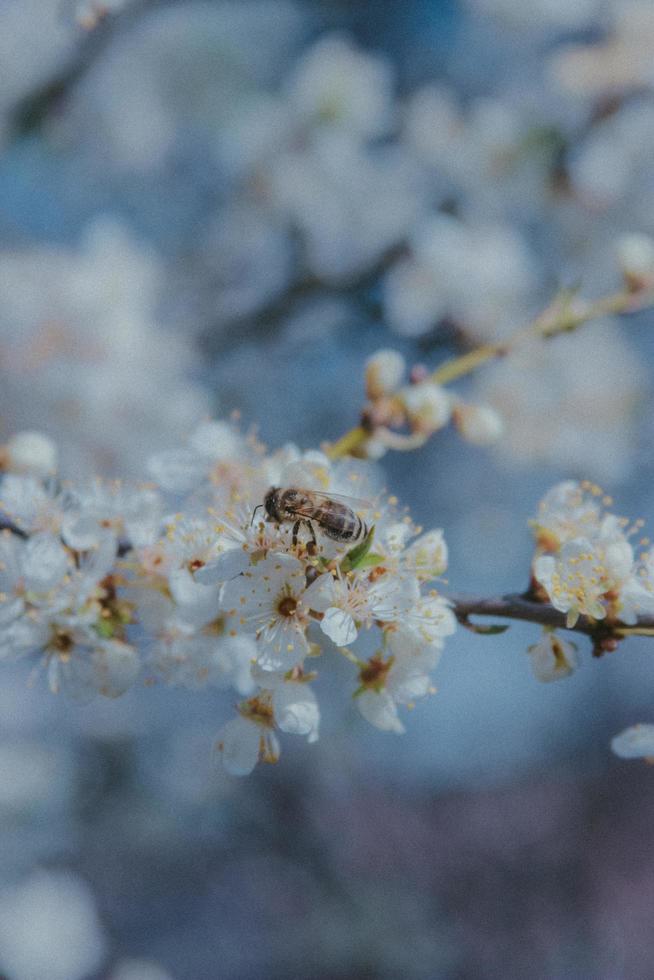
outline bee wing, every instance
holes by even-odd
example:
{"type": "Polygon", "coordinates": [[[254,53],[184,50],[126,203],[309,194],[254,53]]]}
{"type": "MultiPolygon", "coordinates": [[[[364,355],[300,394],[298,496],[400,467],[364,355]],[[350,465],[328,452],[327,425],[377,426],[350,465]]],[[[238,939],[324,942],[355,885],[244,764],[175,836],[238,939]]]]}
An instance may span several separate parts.
{"type": "Polygon", "coordinates": [[[299,492],[317,502],[327,504],[331,501],[339,502],[349,507],[354,510],[367,510],[372,509],[375,505],[372,501],[343,494],[317,491],[303,488],[298,488],[299,492]]]}

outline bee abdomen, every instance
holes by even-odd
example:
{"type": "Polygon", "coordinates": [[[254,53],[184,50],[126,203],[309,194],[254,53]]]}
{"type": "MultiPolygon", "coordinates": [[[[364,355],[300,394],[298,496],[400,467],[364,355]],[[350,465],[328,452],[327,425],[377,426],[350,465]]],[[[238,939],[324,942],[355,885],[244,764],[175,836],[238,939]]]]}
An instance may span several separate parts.
{"type": "Polygon", "coordinates": [[[359,516],[352,514],[350,515],[343,515],[338,524],[332,523],[322,525],[325,534],[334,540],[342,542],[349,542],[353,543],[361,539],[366,534],[366,526],[359,516]]]}

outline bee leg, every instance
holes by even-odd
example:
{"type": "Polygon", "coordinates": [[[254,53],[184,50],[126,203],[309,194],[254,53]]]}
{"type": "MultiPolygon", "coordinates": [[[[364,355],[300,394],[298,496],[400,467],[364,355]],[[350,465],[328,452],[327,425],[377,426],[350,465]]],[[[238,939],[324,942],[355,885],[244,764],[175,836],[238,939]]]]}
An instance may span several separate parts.
{"type": "Polygon", "coordinates": [[[298,540],[298,532],[301,525],[303,522],[301,519],[296,521],[293,527],[292,538],[293,547],[297,546],[298,540]]]}
{"type": "Polygon", "coordinates": [[[306,520],[305,523],[308,529],[311,536],[311,542],[307,546],[307,552],[312,555],[315,555],[317,551],[317,542],[314,529],[312,524],[310,520],[306,520]]]}

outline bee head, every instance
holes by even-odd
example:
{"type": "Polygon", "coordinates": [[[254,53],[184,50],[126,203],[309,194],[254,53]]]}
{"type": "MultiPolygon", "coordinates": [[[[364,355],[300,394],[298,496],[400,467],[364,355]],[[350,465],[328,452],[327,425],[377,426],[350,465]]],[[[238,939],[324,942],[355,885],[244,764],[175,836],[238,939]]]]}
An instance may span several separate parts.
{"type": "Polygon", "coordinates": [[[284,518],[279,506],[280,500],[281,488],[272,486],[266,493],[264,499],[264,507],[269,517],[276,521],[280,521],[284,518]]]}

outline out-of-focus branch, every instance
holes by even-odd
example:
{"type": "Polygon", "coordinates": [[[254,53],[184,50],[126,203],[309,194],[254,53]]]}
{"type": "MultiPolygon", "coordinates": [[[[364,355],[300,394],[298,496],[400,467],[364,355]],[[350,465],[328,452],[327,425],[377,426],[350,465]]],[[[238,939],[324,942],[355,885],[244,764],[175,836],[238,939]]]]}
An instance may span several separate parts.
{"type": "Polygon", "coordinates": [[[80,39],[75,51],[65,65],[18,101],[9,112],[9,138],[17,139],[40,128],[47,119],[62,103],[104,51],[119,25],[135,20],[148,10],[158,5],[163,5],[166,0],[133,0],[125,9],[114,12],[108,11],[106,15],[98,18],[97,23],[90,29],[80,28],[80,39]]]}
{"type": "MultiPolygon", "coordinates": [[[[627,285],[620,291],[594,301],[581,300],[574,292],[566,291],[556,296],[552,303],[531,323],[517,330],[507,339],[497,343],[483,345],[464,354],[445,361],[425,380],[440,385],[448,384],[472,373],[487,363],[506,356],[519,348],[521,344],[538,339],[549,340],[561,334],[572,332],[582,325],[607,315],[634,313],[654,304],[654,295],[651,290],[635,291],[627,285]]],[[[330,458],[337,459],[347,455],[364,455],[366,443],[373,433],[368,425],[362,424],[352,429],[326,449],[330,458]]],[[[390,443],[387,448],[395,448],[390,443]]]]}
{"type": "Polygon", "coordinates": [[[371,266],[353,276],[336,281],[329,281],[313,274],[307,274],[296,280],[281,292],[254,312],[234,317],[219,325],[212,323],[203,329],[202,344],[213,355],[224,349],[231,349],[235,342],[242,340],[244,333],[251,337],[263,337],[272,333],[298,309],[302,303],[313,299],[330,298],[351,300],[363,308],[367,314],[379,314],[378,304],[372,295],[372,289],[383,275],[405,253],[405,246],[399,245],[388,250],[371,266]]]}

